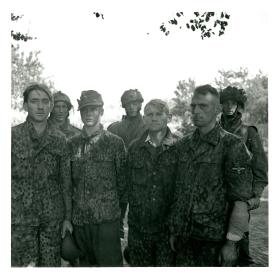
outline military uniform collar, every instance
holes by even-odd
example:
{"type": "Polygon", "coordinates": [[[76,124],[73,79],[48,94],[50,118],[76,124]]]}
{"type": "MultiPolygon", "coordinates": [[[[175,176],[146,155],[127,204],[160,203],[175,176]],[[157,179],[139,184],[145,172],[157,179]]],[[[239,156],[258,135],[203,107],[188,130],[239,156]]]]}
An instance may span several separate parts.
{"type": "Polygon", "coordinates": [[[88,135],[85,130],[85,127],[82,128],[81,134],[82,138],[87,140],[90,139],[91,139],[98,136],[98,137],[104,132],[104,128],[102,124],[100,124],[99,127],[99,129],[95,131],[92,135],[88,136],[88,135]]]}
{"type": "MultiPolygon", "coordinates": [[[[166,134],[163,140],[161,145],[170,146],[172,146],[175,142],[175,141],[169,128],[170,127],[167,127],[166,134]]],[[[145,134],[146,138],[144,141],[144,143],[148,143],[155,147],[157,146],[152,142],[152,141],[148,132],[148,130],[145,134]]]]}
{"type": "Polygon", "coordinates": [[[192,140],[192,142],[201,141],[214,145],[214,146],[217,145],[220,139],[220,133],[221,127],[217,122],[215,126],[210,132],[209,131],[206,135],[202,136],[201,137],[198,129],[195,130],[192,140]]]}

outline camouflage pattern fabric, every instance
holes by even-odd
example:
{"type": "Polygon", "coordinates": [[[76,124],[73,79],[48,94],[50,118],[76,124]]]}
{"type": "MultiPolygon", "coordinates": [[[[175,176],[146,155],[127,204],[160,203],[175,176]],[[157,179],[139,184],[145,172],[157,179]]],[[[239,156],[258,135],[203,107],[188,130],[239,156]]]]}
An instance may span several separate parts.
{"type": "Polygon", "coordinates": [[[200,238],[204,240],[223,240],[227,231],[228,211],[229,203],[236,201],[246,201],[252,197],[252,173],[250,167],[250,155],[246,147],[239,138],[225,131],[217,124],[206,136],[200,137],[198,129],[191,135],[184,138],[177,146],[179,157],[179,162],[177,174],[175,196],[170,215],[171,230],[175,235],[179,235],[186,239],[193,237],[200,238]]]}
{"type": "Polygon", "coordinates": [[[150,145],[149,141],[145,141],[148,135],[147,131],[139,140],[136,140],[129,149],[128,154],[128,174],[129,190],[128,195],[130,210],[129,208],[128,221],[129,227],[133,227],[142,232],[149,233],[159,232],[165,228],[166,224],[165,220],[172,200],[175,183],[176,165],[177,157],[174,144],[178,138],[173,135],[168,128],[167,135],[164,140],[162,145],[156,148],[150,145]]]}
{"type": "Polygon", "coordinates": [[[227,131],[236,135],[242,138],[248,149],[252,155],[252,160],[253,182],[253,197],[261,197],[263,191],[265,187],[268,183],[268,178],[267,174],[268,170],[268,164],[267,157],[264,151],[260,137],[255,126],[247,126],[242,123],[242,115],[239,111],[236,115],[229,120],[229,119],[222,114],[220,123],[222,127],[227,131]]]}
{"type": "Polygon", "coordinates": [[[168,232],[163,232],[150,234],[148,233],[139,232],[135,229],[130,227],[128,235],[128,247],[130,262],[130,266],[142,267],[147,266],[174,266],[174,253],[171,249],[169,243],[169,237],[168,232]]]}
{"type": "Polygon", "coordinates": [[[71,138],[68,143],[70,152],[73,188],[73,216],[72,220],[75,225],[93,224],[97,224],[109,221],[114,221],[120,217],[120,204],[127,201],[125,196],[126,186],[126,156],[125,147],[122,139],[106,131],[101,128],[97,133],[90,137],[88,137],[84,129],[80,135],[71,138]]]}
{"type": "Polygon", "coordinates": [[[134,118],[130,118],[126,116],[123,117],[122,121],[116,122],[108,126],[107,130],[112,133],[122,138],[125,144],[126,148],[128,148],[131,142],[136,139],[142,136],[143,134],[146,130],[145,124],[141,115],[140,113],[139,115],[134,118]]]}
{"type": "Polygon", "coordinates": [[[176,153],[174,145],[178,138],[171,133],[168,128],[167,134],[161,146],[157,147],[152,146],[149,141],[147,132],[138,140],[134,141],[129,149],[128,154],[129,194],[128,192],[129,205],[128,222],[129,228],[128,241],[129,249],[131,264],[135,266],[155,266],[170,265],[170,253],[172,252],[168,243],[168,228],[166,222],[166,217],[172,201],[176,169],[176,153]],[[164,237],[164,241],[160,240],[164,237]]]}
{"type": "Polygon", "coordinates": [[[69,119],[66,120],[64,124],[59,126],[55,121],[54,119],[50,118],[49,117],[49,122],[52,126],[52,127],[56,128],[62,132],[66,137],[67,140],[76,135],[80,134],[81,132],[82,131],[78,128],[70,124],[70,123],[69,119]]]}
{"type": "MultiPolygon", "coordinates": [[[[222,114],[220,122],[221,126],[227,131],[236,135],[240,137],[246,145],[248,149],[252,155],[252,163],[251,163],[253,175],[253,193],[252,197],[256,197],[260,198],[265,187],[268,183],[268,178],[267,174],[268,168],[268,164],[267,157],[264,151],[260,137],[255,126],[248,126],[242,123],[242,115],[239,111],[232,117],[227,117],[222,114]]],[[[238,266],[249,266],[254,264],[253,260],[250,256],[249,245],[249,232],[246,232],[243,239],[240,242],[240,248],[238,262],[238,266]]]]}
{"type": "MultiPolygon", "coordinates": [[[[27,116],[27,121],[12,128],[11,161],[11,195],[12,199],[11,212],[12,236],[15,240],[21,236],[14,234],[12,230],[20,230],[21,226],[31,227],[32,226],[39,227],[43,223],[54,222],[61,223],[63,219],[71,220],[71,182],[69,152],[68,154],[65,138],[61,133],[52,129],[48,124],[43,134],[39,137],[27,116]]],[[[15,246],[21,243],[19,241],[14,241],[15,246]]],[[[16,257],[12,257],[12,260],[21,260],[16,257]]],[[[13,250],[12,255],[18,255],[13,250]]],[[[38,249],[41,249],[39,244],[38,249]]]]}
{"type": "Polygon", "coordinates": [[[44,267],[59,267],[61,264],[60,252],[61,236],[60,229],[61,231],[61,223],[57,221],[51,221],[53,222],[43,223],[39,226],[19,225],[12,225],[11,247],[12,255],[12,266],[17,267],[22,266],[26,266],[30,265],[44,267]]]}

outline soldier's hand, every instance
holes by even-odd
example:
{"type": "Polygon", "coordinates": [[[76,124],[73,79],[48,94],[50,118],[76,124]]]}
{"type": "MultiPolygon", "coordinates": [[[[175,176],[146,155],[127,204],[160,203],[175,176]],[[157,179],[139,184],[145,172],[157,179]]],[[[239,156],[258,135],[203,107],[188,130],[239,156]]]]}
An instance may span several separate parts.
{"type": "Polygon", "coordinates": [[[259,208],[260,204],[260,198],[256,197],[252,198],[247,201],[248,206],[248,210],[253,210],[259,208]]]}
{"type": "Polygon", "coordinates": [[[64,220],[63,222],[61,234],[61,237],[64,238],[66,234],[66,231],[69,231],[71,234],[73,231],[73,227],[70,221],[68,220],[64,220]]]}
{"type": "Polygon", "coordinates": [[[172,251],[176,252],[175,244],[176,242],[176,237],[173,235],[171,235],[169,239],[169,241],[172,251]]]}
{"type": "Polygon", "coordinates": [[[225,244],[223,246],[219,254],[218,260],[220,265],[224,267],[231,267],[236,265],[238,257],[237,243],[229,240],[227,240],[225,244]]]}

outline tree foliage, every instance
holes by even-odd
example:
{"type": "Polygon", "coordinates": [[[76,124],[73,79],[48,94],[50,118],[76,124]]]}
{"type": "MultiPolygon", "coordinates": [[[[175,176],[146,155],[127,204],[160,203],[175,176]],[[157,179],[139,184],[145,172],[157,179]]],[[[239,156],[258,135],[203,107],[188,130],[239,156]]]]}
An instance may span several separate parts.
{"type": "Polygon", "coordinates": [[[27,55],[23,52],[20,51],[20,47],[18,46],[12,46],[11,51],[12,51],[11,56],[11,105],[13,110],[22,111],[22,94],[24,90],[30,83],[37,82],[46,84],[52,91],[54,87],[53,82],[43,77],[44,66],[40,63],[39,58],[40,51],[31,52],[27,55]]]}
{"type": "Polygon", "coordinates": [[[246,93],[247,97],[247,101],[245,104],[244,118],[248,124],[256,125],[261,124],[267,124],[268,120],[268,79],[267,75],[263,74],[261,71],[253,77],[250,77],[247,69],[241,68],[237,71],[229,70],[228,71],[222,70],[218,71],[219,73],[219,77],[215,79],[216,86],[220,89],[224,88],[230,85],[233,86],[244,89],[246,93]]]}
{"type": "MultiPolygon", "coordinates": [[[[32,37],[27,34],[24,34],[18,31],[11,30],[11,36],[13,40],[19,41],[23,41],[27,42],[25,41],[36,39],[36,37],[32,37]]],[[[11,21],[17,21],[23,17],[23,15],[16,15],[12,13],[11,14],[11,21]]]]}
{"type": "Polygon", "coordinates": [[[171,25],[175,25],[179,27],[179,29],[188,29],[194,31],[199,30],[202,39],[206,38],[210,38],[211,36],[216,35],[220,36],[224,34],[227,26],[228,26],[228,20],[230,19],[230,15],[225,12],[218,14],[214,12],[203,12],[205,13],[194,12],[194,17],[186,21],[185,17],[183,12],[177,12],[175,16],[166,23],[161,23],[160,29],[166,36],[169,35],[170,31],[168,27],[171,25]]]}
{"type": "MultiPolygon", "coordinates": [[[[243,119],[246,124],[253,125],[260,127],[259,129],[263,141],[267,139],[268,108],[268,77],[260,71],[259,73],[252,77],[250,77],[247,69],[241,68],[237,71],[231,70],[218,70],[218,77],[214,79],[215,86],[219,91],[229,85],[244,89],[247,96],[247,101],[245,105],[245,109],[243,115],[243,119]]],[[[179,126],[178,130],[185,135],[193,131],[194,129],[191,120],[191,112],[190,108],[191,100],[195,86],[195,80],[189,78],[188,81],[183,80],[179,81],[176,89],[174,92],[175,96],[172,100],[173,108],[172,106],[171,112],[175,117],[175,121],[180,120],[181,124],[179,126]]]]}

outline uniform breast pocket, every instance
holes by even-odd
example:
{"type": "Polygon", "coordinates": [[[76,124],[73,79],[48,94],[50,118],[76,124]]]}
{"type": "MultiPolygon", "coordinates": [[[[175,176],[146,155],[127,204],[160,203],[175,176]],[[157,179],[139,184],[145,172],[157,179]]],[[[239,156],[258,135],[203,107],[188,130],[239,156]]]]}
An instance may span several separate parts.
{"type": "Polygon", "coordinates": [[[134,184],[143,185],[144,185],[146,181],[147,175],[145,168],[145,165],[143,161],[135,161],[132,166],[132,181],[134,184]]]}

